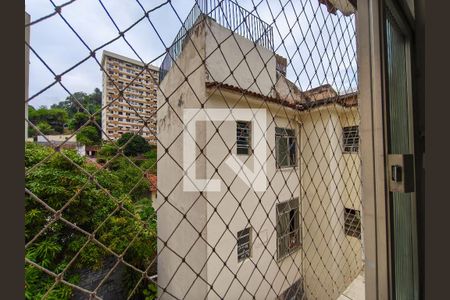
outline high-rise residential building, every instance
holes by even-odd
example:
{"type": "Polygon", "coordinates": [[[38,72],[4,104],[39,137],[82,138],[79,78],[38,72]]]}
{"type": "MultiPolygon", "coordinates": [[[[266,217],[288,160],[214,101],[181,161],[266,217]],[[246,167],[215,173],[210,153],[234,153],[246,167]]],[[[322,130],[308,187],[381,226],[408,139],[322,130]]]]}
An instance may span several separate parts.
{"type": "Polygon", "coordinates": [[[137,133],[146,139],[150,144],[156,144],[156,119],[158,79],[159,68],[151,65],[146,66],[142,62],[114,53],[107,51],[103,51],[102,64],[104,70],[103,74],[102,89],[102,125],[102,140],[117,140],[122,134],[130,132],[137,133]]]}

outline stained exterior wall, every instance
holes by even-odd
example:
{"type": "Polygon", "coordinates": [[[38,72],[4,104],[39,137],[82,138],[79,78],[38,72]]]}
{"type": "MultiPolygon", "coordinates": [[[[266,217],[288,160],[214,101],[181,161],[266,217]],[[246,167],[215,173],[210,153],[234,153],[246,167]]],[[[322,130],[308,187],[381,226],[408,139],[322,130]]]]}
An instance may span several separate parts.
{"type": "MultiPolygon", "coordinates": [[[[182,167],[183,157],[183,108],[200,108],[199,101],[205,101],[205,70],[201,63],[205,52],[205,43],[204,34],[202,28],[198,28],[193,32],[191,37],[194,43],[188,40],[177,62],[181,69],[173,68],[169,71],[160,85],[161,91],[158,95],[158,142],[157,146],[158,164],[157,172],[158,180],[158,195],[154,206],[157,211],[158,253],[158,284],[167,288],[168,293],[164,293],[159,289],[160,299],[173,299],[172,294],[178,299],[203,299],[207,292],[206,285],[202,279],[207,280],[207,268],[202,268],[207,258],[206,243],[207,232],[203,229],[206,223],[206,202],[199,192],[184,192],[182,183],[183,173],[182,167]],[[190,74],[199,66],[202,66],[190,75],[186,83],[184,74],[190,74]],[[166,247],[162,241],[168,241],[166,247]],[[180,258],[185,258],[184,264],[180,258]],[[165,147],[168,147],[168,155],[165,147]],[[186,213],[186,219],[182,218],[186,213]]],[[[199,161],[197,165],[201,174],[205,167],[199,161]]],[[[205,135],[200,128],[196,133],[200,138],[205,135]]]]}
{"type": "MultiPolygon", "coordinates": [[[[254,166],[260,163],[267,163],[267,176],[270,180],[271,186],[264,192],[256,192],[239,179],[232,180],[237,176],[226,164],[220,164],[229,154],[228,148],[232,148],[232,153],[236,154],[236,123],[232,121],[221,124],[218,135],[213,124],[207,124],[207,135],[206,140],[210,141],[206,149],[206,154],[210,162],[207,169],[207,178],[223,179],[221,192],[207,192],[206,196],[209,202],[207,214],[209,221],[207,225],[208,241],[210,245],[215,245],[215,253],[208,247],[208,281],[213,287],[216,292],[209,292],[208,299],[226,298],[231,299],[252,299],[253,295],[258,299],[273,299],[301,277],[301,251],[294,252],[291,257],[287,257],[277,262],[276,241],[276,203],[287,201],[300,196],[300,190],[298,168],[276,169],[274,155],[265,161],[260,162],[251,157],[246,161],[246,166],[254,170],[254,166]],[[237,232],[251,226],[253,242],[251,258],[238,263],[237,256],[236,240],[237,232]],[[218,166],[219,176],[213,174],[215,170],[214,166],[218,166]],[[223,269],[223,261],[227,261],[227,266],[223,269]],[[231,189],[227,193],[227,185],[231,189]]],[[[236,93],[228,93],[223,91],[213,93],[209,99],[207,108],[225,108],[229,106],[240,108],[255,109],[261,105],[260,99],[252,97],[242,98],[236,93]]],[[[268,155],[275,146],[275,126],[293,128],[298,133],[299,128],[292,112],[290,121],[285,117],[285,113],[275,106],[271,106],[273,110],[266,113],[268,128],[266,137],[268,144],[266,150],[268,155]],[[276,122],[271,122],[273,114],[276,122]]],[[[245,162],[248,156],[238,154],[238,158],[245,162]]],[[[259,126],[253,121],[253,126],[259,126]]]]}
{"type": "Polygon", "coordinates": [[[254,43],[247,39],[231,32],[214,21],[210,20],[205,27],[206,41],[206,55],[208,58],[206,61],[207,74],[206,81],[214,81],[241,87],[246,90],[256,92],[268,96],[273,94],[273,86],[276,82],[276,76],[275,72],[276,62],[275,56],[273,52],[259,45],[255,47],[254,43]]]}
{"type": "Polygon", "coordinates": [[[353,208],[361,210],[360,197],[359,161],[358,154],[342,154],[342,127],[358,123],[356,108],[344,109],[333,105],[318,110],[302,113],[301,160],[302,207],[304,222],[303,231],[305,258],[303,271],[305,278],[306,290],[308,299],[335,299],[358,274],[362,269],[362,263],[361,242],[357,238],[346,235],[344,229],[344,207],[353,208]]]}
{"type": "MultiPolygon", "coordinates": [[[[211,123],[199,122],[196,127],[197,142],[208,158],[208,162],[201,156],[196,162],[196,178],[222,179],[221,192],[184,192],[182,183],[183,135],[182,117],[184,108],[200,108],[203,102],[206,108],[252,108],[261,107],[261,99],[250,96],[245,99],[235,92],[205,90],[205,81],[222,81],[239,86],[253,91],[272,93],[272,87],[275,82],[275,59],[268,59],[266,77],[257,78],[258,85],[249,85],[253,75],[244,70],[235,74],[238,84],[227,76],[228,67],[218,54],[214,54],[202,65],[204,55],[213,51],[217,45],[212,39],[211,30],[215,37],[224,38],[229,32],[210,20],[195,29],[177,61],[179,68],[172,68],[160,85],[162,92],[158,97],[158,133],[160,142],[158,146],[158,198],[156,207],[158,214],[158,285],[167,286],[166,291],[177,297],[188,299],[251,298],[255,295],[256,299],[274,299],[298,279],[303,279],[308,299],[332,299],[331,295],[339,295],[358,273],[361,266],[359,241],[344,234],[343,214],[345,205],[358,205],[353,192],[346,196],[341,190],[347,188],[338,177],[341,168],[349,168],[340,152],[341,138],[341,120],[345,120],[345,111],[341,109],[329,109],[325,115],[315,112],[295,112],[272,103],[262,106],[267,109],[267,152],[275,147],[275,126],[283,127],[290,124],[299,134],[299,167],[278,170],[275,166],[275,156],[267,158],[267,172],[271,185],[266,192],[257,194],[239,179],[235,179],[236,174],[222,162],[236,142],[236,122],[225,122],[220,126],[218,135],[215,128],[211,123]],[[286,201],[299,196],[302,234],[302,244],[300,249],[282,260],[276,260],[276,203],[286,201]],[[252,229],[252,254],[250,259],[237,262],[236,233],[250,225],[252,229]],[[316,146],[322,146],[325,152],[317,151],[316,146]],[[194,73],[188,77],[188,84],[183,80],[195,69],[194,73]],[[308,170],[323,170],[322,174],[308,170]],[[169,247],[165,247],[163,241],[168,241],[169,247]],[[165,147],[169,147],[168,156],[165,152],[165,147]],[[270,123],[274,115],[276,123],[270,123]],[[166,102],[165,95],[171,95],[166,102]],[[325,231],[324,235],[316,230],[325,231]],[[226,193],[228,185],[231,191],[226,193]]],[[[224,48],[224,56],[233,63],[242,59],[233,38],[224,48]]],[[[238,45],[245,49],[253,48],[253,43],[241,38],[238,45]]],[[[256,53],[251,68],[262,68],[265,62],[256,60],[256,53]]],[[[171,299],[170,294],[163,293],[161,299],[171,299]]],[[[355,175],[351,172],[342,172],[343,177],[355,175]]],[[[250,160],[245,164],[252,169],[254,161],[250,160]]]]}

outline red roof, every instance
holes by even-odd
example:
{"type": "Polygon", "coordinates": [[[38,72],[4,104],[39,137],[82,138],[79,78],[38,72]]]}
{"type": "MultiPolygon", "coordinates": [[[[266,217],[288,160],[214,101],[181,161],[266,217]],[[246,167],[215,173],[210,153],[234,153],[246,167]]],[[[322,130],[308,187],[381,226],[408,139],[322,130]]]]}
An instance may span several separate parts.
{"type": "Polygon", "coordinates": [[[147,173],[146,175],[149,181],[150,185],[150,191],[155,192],[157,191],[157,176],[154,174],[147,173]]]}

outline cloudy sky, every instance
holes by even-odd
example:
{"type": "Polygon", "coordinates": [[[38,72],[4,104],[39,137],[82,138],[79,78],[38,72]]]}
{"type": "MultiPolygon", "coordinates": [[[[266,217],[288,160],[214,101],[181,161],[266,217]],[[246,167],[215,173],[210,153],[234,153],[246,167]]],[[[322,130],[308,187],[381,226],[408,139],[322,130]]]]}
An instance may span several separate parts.
{"type": "MultiPolygon", "coordinates": [[[[328,14],[326,8],[315,0],[236,0],[239,4],[251,11],[257,6],[256,14],[268,24],[276,17],[276,26],[272,25],[274,32],[274,44],[277,53],[289,59],[288,78],[295,82],[304,90],[326,83],[331,83],[336,90],[343,92],[354,89],[356,85],[356,48],[354,36],[354,17],[344,17],[338,12],[336,16],[328,14]],[[279,14],[283,5],[285,14],[279,14]]],[[[104,6],[121,32],[131,26],[144,16],[145,11],[154,10],[148,14],[154,28],[146,18],[137,23],[124,36],[140,57],[145,61],[159,67],[166,46],[170,45],[182,25],[179,19],[184,20],[194,4],[194,0],[172,0],[171,5],[161,0],[84,0],[77,0],[62,9],[62,15],[89,48],[94,49],[116,38],[119,32],[105,11],[104,6]]],[[[60,74],[81,61],[89,55],[88,49],[59,15],[55,15],[31,26],[31,47],[56,74],[60,74]]],[[[99,65],[92,57],[62,77],[62,83],[70,92],[83,91],[89,93],[97,87],[101,88],[102,76],[99,65]]],[[[55,81],[54,76],[34,54],[30,53],[29,97],[31,97],[55,81]]],[[[55,12],[53,4],[60,5],[69,0],[26,0],[26,10],[31,16],[31,22],[55,12]]],[[[30,105],[37,107],[44,105],[49,106],[66,98],[68,94],[60,85],[54,85],[30,101],[30,105]]],[[[139,59],[122,37],[98,51],[96,57],[101,62],[101,51],[106,49],[135,59],[139,59]]]]}

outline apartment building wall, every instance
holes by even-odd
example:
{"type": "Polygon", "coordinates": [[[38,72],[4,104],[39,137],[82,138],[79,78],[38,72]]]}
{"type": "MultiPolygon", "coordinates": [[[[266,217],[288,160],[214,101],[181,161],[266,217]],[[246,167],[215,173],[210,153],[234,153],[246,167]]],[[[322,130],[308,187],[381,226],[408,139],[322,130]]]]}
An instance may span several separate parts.
{"type": "Polygon", "coordinates": [[[103,131],[102,136],[103,140],[117,140],[123,133],[132,132],[138,133],[152,144],[156,144],[156,114],[157,102],[156,98],[158,87],[158,69],[151,65],[147,68],[140,62],[105,50],[103,54],[102,65],[104,69],[102,85],[102,106],[107,106],[102,112],[102,127],[103,131]],[[122,97],[120,97],[120,90],[125,89],[122,97]]]}
{"type": "MultiPolygon", "coordinates": [[[[183,159],[183,109],[188,108],[200,108],[200,101],[205,101],[205,70],[201,60],[205,57],[205,41],[203,29],[198,28],[191,33],[192,41],[187,41],[182,52],[176,62],[181,69],[171,68],[160,85],[162,93],[158,93],[158,142],[157,146],[158,166],[157,170],[158,184],[158,194],[154,207],[157,212],[157,224],[158,240],[157,244],[158,258],[158,271],[159,299],[204,299],[207,292],[207,269],[203,267],[207,259],[206,243],[207,233],[205,226],[207,221],[206,200],[199,192],[183,192],[183,173],[182,165],[183,159]],[[184,74],[191,74],[186,83],[184,74]],[[166,294],[160,287],[166,287],[166,294]],[[167,100],[163,95],[168,95],[167,100]]],[[[197,164],[197,176],[205,175],[205,164],[200,160],[197,164]]],[[[205,137],[205,130],[200,126],[197,131],[199,141],[205,137]]]]}
{"type": "Polygon", "coordinates": [[[273,86],[276,82],[276,59],[274,53],[266,48],[255,44],[249,40],[239,35],[234,34],[230,37],[232,31],[223,27],[209,18],[205,26],[206,44],[206,69],[207,73],[206,81],[214,82],[220,82],[243,88],[244,89],[272,97],[273,90],[273,86]]]}
{"type": "Polygon", "coordinates": [[[342,127],[352,124],[357,124],[357,108],[345,109],[335,104],[302,113],[300,119],[302,123],[300,165],[301,163],[302,206],[304,249],[304,263],[303,272],[306,286],[305,291],[308,299],[335,299],[362,270],[361,240],[345,235],[344,214],[344,207],[350,208],[361,209],[360,199],[359,162],[358,154],[342,154],[342,127]]]}
{"type": "MultiPolygon", "coordinates": [[[[158,199],[155,208],[158,214],[158,284],[166,289],[159,288],[160,299],[172,299],[171,294],[178,298],[197,299],[241,298],[274,299],[300,278],[304,281],[306,293],[314,298],[326,299],[342,290],[361,264],[354,261],[354,251],[358,251],[358,241],[352,241],[344,234],[342,193],[334,192],[342,186],[334,182],[342,162],[340,151],[340,111],[336,110],[323,116],[316,113],[294,111],[288,108],[284,109],[277,104],[268,103],[267,124],[275,117],[267,132],[268,154],[275,146],[275,126],[286,127],[290,124],[299,135],[299,166],[280,170],[275,168],[275,156],[267,159],[267,173],[271,183],[266,192],[261,193],[250,190],[222,160],[229,155],[228,147],[232,147],[232,153],[236,153],[236,122],[225,122],[220,126],[219,135],[212,123],[200,122],[196,123],[196,142],[206,155],[196,159],[196,179],[222,179],[221,192],[183,192],[183,145],[183,110],[189,108],[256,108],[261,106],[261,98],[254,96],[243,98],[241,93],[205,88],[206,81],[225,80],[229,84],[237,85],[227,74],[228,68],[218,55],[210,55],[203,65],[203,59],[216,47],[210,33],[211,28],[215,31],[214,36],[225,37],[228,31],[209,19],[207,24],[201,23],[192,31],[176,64],[182,69],[172,68],[159,86],[165,95],[172,95],[167,99],[158,94],[158,128],[159,132],[158,155],[158,199]],[[277,262],[276,247],[276,203],[286,201],[299,196],[302,239],[301,249],[277,262]],[[249,225],[252,227],[252,257],[241,262],[237,261],[236,233],[249,225]],[[323,170],[325,178],[316,172],[305,172],[306,168],[323,170]],[[312,145],[321,145],[326,149],[325,153],[316,150],[312,145]],[[326,230],[323,237],[316,229],[326,230]],[[186,81],[184,75],[193,72],[186,81]]],[[[253,68],[257,69],[266,63],[274,68],[268,69],[267,77],[260,76],[256,79],[260,88],[250,87],[252,91],[270,92],[272,88],[272,78],[275,74],[275,59],[265,62],[257,59],[258,53],[254,53],[253,68]]],[[[232,38],[229,45],[222,47],[235,56],[231,61],[239,61],[240,51],[232,38]]],[[[241,37],[238,45],[245,49],[250,49],[253,43],[241,37]]],[[[248,82],[249,73],[236,73],[240,83],[248,82]]],[[[250,159],[246,164],[249,168],[253,168],[254,161],[250,159]]],[[[199,149],[188,149],[198,155],[199,149]]]]}
{"type": "MultiPolygon", "coordinates": [[[[236,154],[236,121],[229,121],[221,124],[218,135],[214,126],[210,123],[206,125],[206,139],[209,143],[205,150],[208,161],[206,178],[222,179],[221,192],[206,192],[207,204],[207,244],[215,246],[215,253],[209,246],[207,268],[208,282],[216,291],[208,293],[208,299],[226,298],[231,299],[253,299],[253,295],[258,299],[274,299],[301,277],[302,254],[300,250],[278,261],[277,259],[276,204],[300,197],[299,167],[292,167],[277,169],[275,165],[275,158],[272,154],[266,161],[257,161],[254,156],[236,155],[248,168],[253,170],[258,164],[267,163],[266,174],[270,181],[265,192],[256,192],[246,184],[225,164],[220,162],[230,154],[228,148],[236,154]],[[236,239],[237,233],[247,227],[251,227],[252,244],[251,249],[251,257],[238,263],[236,239]],[[214,172],[217,165],[220,177],[214,172]],[[224,260],[227,264],[226,268],[222,267],[224,260]]],[[[207,108],[225,108],[229,106],[241,109],[245,108],[256,110],[261,104],[261,99],[249,96],[244,98],[238,93],[223,90],[213,92],[207,103],[207,108]]],[[[292,111],[288,116],[276,106],[270,106],[272,110],[266,110],[266,119],[269,126],[266,135],[267,143],[266,150],[268,155],[275,147],[275,127],[291,128],[299,132],[298,124],[294,119],[296,114],[292,111]]],[[[253,131],[257,124],[252,120],[253,131]]],[[[215,122],[217,127],[221,122],[215,122]]]]}

